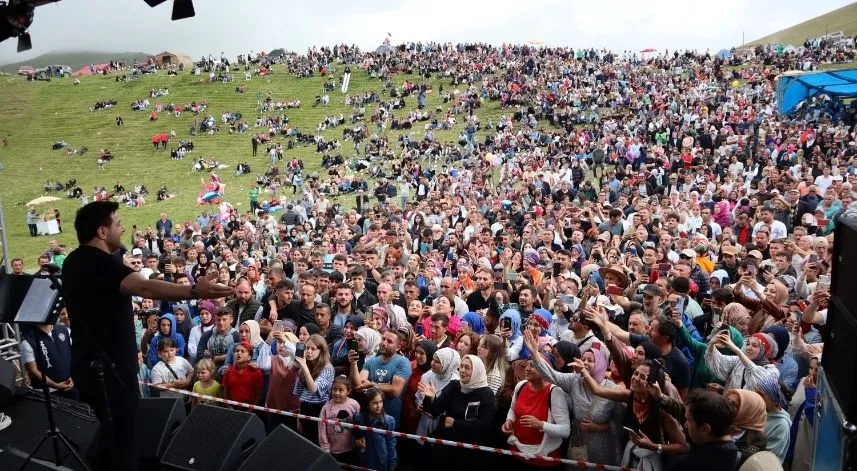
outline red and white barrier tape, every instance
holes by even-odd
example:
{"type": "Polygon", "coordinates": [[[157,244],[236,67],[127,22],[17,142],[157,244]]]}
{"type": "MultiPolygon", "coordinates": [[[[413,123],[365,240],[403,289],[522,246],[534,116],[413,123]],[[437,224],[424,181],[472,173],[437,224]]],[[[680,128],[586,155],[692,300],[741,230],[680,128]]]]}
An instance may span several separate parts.
{"type": "Polygon", "coordinates": [[[629,468],[617,466],[564,459],[529,454],[517,451],[423,436],[394,431],[345,422],[306,415],[298,413],[249,404],[197,393],[190,391],[172,388],[145,382],[140,382],[140,384],[160,390],[173,392],[198,398],[229,405],[238,406],[251,411],[260,411],[282,415],[299,419],[331,424],[354,429],[414,440],[424,443],[430,443],[495,453],[511,456],[526,460],[553,462],[574,465],[580,468],[587,468],[614,471],[634,471],[629,468]]]}

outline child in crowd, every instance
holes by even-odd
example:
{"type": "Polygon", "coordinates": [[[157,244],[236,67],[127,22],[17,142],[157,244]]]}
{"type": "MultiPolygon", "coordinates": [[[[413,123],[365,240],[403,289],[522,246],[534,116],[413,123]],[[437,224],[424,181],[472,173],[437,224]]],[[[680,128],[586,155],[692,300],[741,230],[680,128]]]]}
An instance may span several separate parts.
{"type": "Polygon", "coordinates": [[[176,355],[180,357],[184,357],[185,345],[184,339],[177,329],[175,317],[172,314],[168,313],[161,316],[158,321],[158,333],[152,338],[149,350],[148,357],[149,362],[153,365],[157,362],[160,352],[158,349],[159,342],[163,339],[169,338],[174,342],[176,350],[176,355]]]}
{"type": "MultiPolygon", "coordinates": [[[[191,384],[194,372],[193,368],[187,360],[181,357],[177,356],[177,344],[171,337],[165,337],[160,339],[157,345],[157,352],[160,360],[153,368],[151,372],[152,383],[175,389],[187,389],[191,384]]],[[[184,396],[180,393],[172,391],[160,391],[160,397],[175,397],[184,399],[184,396]]]]}
{"type": "MultiPolygon", "coordinates": [[[[380,471],[392,471],[397,467],[396,437],[379,433],[354,430],[355,444],[360,450],[362,466],[380,471]]],[[[395,419],[384,412],[383,403],[384,396],[380,389],[374,388],[367,391],[365,397],[367,408],[365,413],[361,412],[356,415],[354,422],[361,425],[387,430],[395,430],[395,419]]]]}
{"type": "MultiPolygon", "coordinates": [[[[193,385],[193,392],[196,393],[221,398],[223,394],[221,386],[214,378],[216,371],[214,361],[208,358],[204,358],[198,362],[196,372],[198,381],[193,385]]],[[[216,401],[205,399],[201,399],[194,397],[191,405],[195,408],[198,404],[217,405],[216,401]]]]}
{"type": "MultiPolygon", "coordinates": [[[[332,423],[321,423],[319,427],[319,443],[322,450],[332,454],[338,462],[355,465],[359,464],[359,458],[356,452],[351,429],[332,423]]],[[[351,382],[346,376],[340,375],[334,379],[331,394],[331,400],[324,405],[320,413],[321,418],[331,420],[339,420],[343,422],[352,422],[355,415],[359,413],[360,407],[357,401],[349,397],[351,390],[351,382]]]]}
{"type": "Polygon", "coordinates": [[[251,353],[253,349],[248,341],[243,341],[236,345],[234,352],[235,363],[223,375],[222,381],[223,393],[226,399],[255,405],[259,403],[262,397],[264,386],[263,376],[261,370],[251,364],[251,353]]]}
{"type": "Polygon", "coordinates": [[[144,361],[142,351],[138,348],[137,354],[138,368],[137,378],[138,380],[138,386],[140,390],[140,394],[142,398],[146,398],[150,397],[150,389],[148,385],[141,383],[151,383],[151,373],[144,361]]]}

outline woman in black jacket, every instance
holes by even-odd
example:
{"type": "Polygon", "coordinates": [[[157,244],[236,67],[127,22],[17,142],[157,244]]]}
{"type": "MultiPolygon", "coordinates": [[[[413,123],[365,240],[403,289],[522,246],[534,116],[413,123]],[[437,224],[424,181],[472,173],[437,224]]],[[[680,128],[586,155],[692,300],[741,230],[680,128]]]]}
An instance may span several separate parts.
{"type": "MultiPolygon", "coordinates": [[[[466,355],[461,361],[459,368],[460,381],[451,381],[439,395],[432,385],[421,382],[418,386],[419,392],[424,395],[423,408],[427,413],[439,418],[438,429],[431,435],[438,438],[480,445],[486,444],[495,408],[495,398],[488,384],[486,371],[483,362],[476,355],[466,355]]],[[[433,448],[431,464],[435,470],[439,466],[454,470],[469,470],[477,465],[479,459],[483,457],[483,453],[478,451],[443,446],[433,448]]]]}

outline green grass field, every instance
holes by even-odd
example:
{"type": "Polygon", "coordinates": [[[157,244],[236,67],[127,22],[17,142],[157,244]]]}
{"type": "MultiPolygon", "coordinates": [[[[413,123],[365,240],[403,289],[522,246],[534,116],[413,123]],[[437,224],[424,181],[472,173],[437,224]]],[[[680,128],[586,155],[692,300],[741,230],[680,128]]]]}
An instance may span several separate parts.
{"type": "Polygon", "coordinates": [[[807,20],[800,23],[747,43],[748,45],[765,44],[788,44],[800,47],[807,38],[813,38],[840,31],[846,36],[854,36],[857,32],[857,1],[848,5],[807,20]]]}
{"type": "MultiPolygon", "coordinates": [[[[312,135],[326,114],[351,113],[338,89],[330,94],[330,106],[313,108],[314,95],[322,93],[323,78],[299,79],[286,74],[284,66],[277,65],[272,76],[244,82],[242,72],[233,83],[210,83],[186,72],[174,78],[162,74],[146,76],[136,81],[116,83],[113,77],[82,77],[80,85],[74,86],[71,79],[56,79],[50,82],[28,82],[17,76],[0,76],[0,136],[9,138],[9,148],[0,148],[0,191],[7,221],[10,257],[23,257],[26,267],[33,268],[52,237],[30,237],[26,223],[26,202],[44,194],[44,181],[76,179],[83,190],[90,194],[96,185],[111,189],[118,181],[128,189],[139,183],[145,184],[150,191],[146,206],[121,211],[126,231],[135,224],[141,228],[154,223],[160,212],[168,212],[175,224],[195,218],[199,210],[196,201],[202,174],[190,171],[194,160],[202,156],[214,158],[230,167],[219,172],[226,185],[226,198],[239,210],[247,210],[247,190],[269,163],[261,145],[258,157],[252,157],[250,141],[255,119],[257,93],[272,96],[275,102],[298,98],[304,104],[301,109],[285,111],[292,125],[312,135]],[[153,153],[150,138],[156,133],[175,130],[177,139],[187,138],[193,116],[185,112],[178,118],[163,112],[158,121],[149,122],[149,112],[130,111],[131,101],[148,97],[151,88],[167,88],[171,91],[169,96],[150,100],[153,109],[155,103],[183,105],[192,101],[208,100],[210,113],[219,123],[222,112],[238,110],[251,125],[250,133],[229,135],[227,128],[212,136],[201,134],[193,138],[196,149],[183,160],[171,160],[169,150],[153,153]],[[51,150],[51,143],[63,139],[76,148],[86,145],[89,151],[86,155],[67,157],[64,150],[51,150]],[[109,149],[115,157],[102,172],[96,163],[99,149],[109,149]],[[156,203],[155,192],[164,182],[177,198],[156,203]],[[116,100],[119,104],[111,110],[90,111],[89,107],[100,100],[116,100]],[[251,164],[252,174],[234,177],[235,164],[243,161],[251,164]],[[124,126],[116,127],[114,121],[118,114],[124,118],[124,126]],[[246,94],[235,93],[234,88],[246,83],[246,94]]],[[[62,215],[64,230],[56,239],[72,248],[77,245],[73,231],[74,214],[81,201],[66,199],[62,192],[63,200],[55,203],[62,215]]],[[[312,146],[286,150],[286,158],[296,157],[303,160],[308,173],[320,170],[320,157],[312,146]]],[[[370,79],[363,71],[354,70],[349,94],[381,90],[382,82],[370,79]]],[[[496,121],[501,112],[498,102],[487,102],[478,113],[483,121],[489,118],[496,121]]],[[[435,91],[427,96],[428,110],[443,105],[438,92],[440,81],[433,78],[431,82],[435,91]]],[[[454,141],[459,129],[434,134],[440,141],[454,141]]],[[[325,137],[341,139],[341,126],[324,132],[325,137]]],[[[414,76],[399,74],[393,78],[397,87],[414,76]]],[[[417,108],[416,96],[405,99],[409,110],[417,108]]],[[[340,151],[346,159],[353,154],[347,142],[340,151]]],[[[414,138],[422,139],[422,126],[412,131],[414,138]]],[[[392,144],[401,131],[387,131],[392,144]]],[[[399,110],[393,114],[402,117],[406,110],[399,110]]],[[[451,90],[449,83],[444,83],[444,90],[451,90]]],[[[367,106],[367,118],[374,108],[367,106]]]]}

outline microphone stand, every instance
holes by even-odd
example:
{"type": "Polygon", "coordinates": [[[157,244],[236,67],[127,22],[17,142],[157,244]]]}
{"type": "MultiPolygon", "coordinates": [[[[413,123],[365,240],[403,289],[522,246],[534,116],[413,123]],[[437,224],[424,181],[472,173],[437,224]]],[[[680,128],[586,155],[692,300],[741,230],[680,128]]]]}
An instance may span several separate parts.
{"type": "MultiPolygon", "coordinates": [[[[84,459],[78,454],[77,449],[65,435],[57,427],[51,402],[51,396],[49,387],[47,383],[47,362],[39,345],[31,345],[39,369],[41,374],[41,388],[48,419],[49,428],[43,435],[36,447],[27,457],[19,469],[19,471],[23,471],[32,460],[46,441],[50,439],[53,445],[54,459],[54,463],[58,468],[65,460],[69,453],[84,471],[90,471],[91,469],[84,459]],[[68,451],[67,455],[61,455],[61,444],[65,446],[68,451]]],[[[62,286],[61,281],[57,279],[55,273],[51,273],[48,277],[52,283],[52,288],[62,294],[62,286]]]]}

